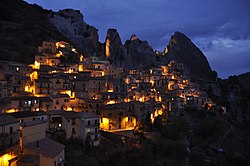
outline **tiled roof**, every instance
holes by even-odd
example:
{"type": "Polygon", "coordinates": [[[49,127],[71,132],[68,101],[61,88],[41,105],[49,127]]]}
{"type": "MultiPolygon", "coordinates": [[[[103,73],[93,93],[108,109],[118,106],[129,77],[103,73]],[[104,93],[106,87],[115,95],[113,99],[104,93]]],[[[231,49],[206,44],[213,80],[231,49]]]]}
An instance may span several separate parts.
{"type": "Polygon", "coordinates": [[[44,138],[44,139],[37,141],[39,142],[34,142],[27,145],[26,148],[31,151],[35,153],[33,154],[41,154],[51,158],[53,158],[58,155],[64,150],[65,146],[49,138],[44,138]]]}
{"type": "Polygon", "coordinates": [[[43,111],[20,111],[22,112],[18,112],[10,113],[9,115],[15,118],[23,118],[28,117],[39,116],[48,115],[43,111]]]}
{"type": "Polygon", "coordinates": [[[5,114],[0,114],[0,126],[8,125],[9,124],[18,123],[18,120],[15,118],[9,115],[5,114]]]}

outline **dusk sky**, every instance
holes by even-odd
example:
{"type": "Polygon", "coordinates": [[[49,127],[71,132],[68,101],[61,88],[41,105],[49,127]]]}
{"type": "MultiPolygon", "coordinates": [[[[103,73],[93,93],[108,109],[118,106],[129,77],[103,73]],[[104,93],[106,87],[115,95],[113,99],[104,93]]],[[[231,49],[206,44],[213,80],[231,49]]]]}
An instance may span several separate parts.
{"type": "Polygon", "coordinates": [[[96,27],[99,31],[99,35],[100,41],[104,41],[106,34],[107,28],[117,28],[123,42],[128,39],[132,34],[136,34],[141,40],[147,40],[151,46],[155,49],[162,51],[167,44],[171,36],[176,30],[185,33],[203,52],[206,56],[213,70],[217,71],[220,77],[225,78],[230,75],[239,74],[250,71],[250,0],[190,0],[126,0],[122,1],[118,0],[33,0],[25,0],[30,3],[35,3],[47,9],[51,9],[55,11],[62,9],[69,8],[78,9],[83,13],[85,22],[96,27]]]}

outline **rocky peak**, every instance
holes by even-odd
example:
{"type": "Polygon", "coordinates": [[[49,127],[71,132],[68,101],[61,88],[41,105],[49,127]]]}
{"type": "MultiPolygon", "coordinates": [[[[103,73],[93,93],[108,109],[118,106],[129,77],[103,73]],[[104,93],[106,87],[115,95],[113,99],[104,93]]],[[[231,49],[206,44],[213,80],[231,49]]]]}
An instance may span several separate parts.
{"type": "Polygon", "coordinates": [[[137,35],[133,34],[130,39],[131,41],[136,40],[138,39],[137,35]]]}
{"type": "Polygon", "coordinates": [[[98,31],[96,28],[85,23],[83,14],[78,10],[68,9],[64,9],[52,14],[51,13],[50,20],[58,30],[60,32],[66,36],[71,42],[81,49],[88,55],[89,55],[93,54],[96,50],[98,46],[99,42],[98,41],[98,31]]]}
{"type": "Polygon", "coordinates": [[[173,36],[171,38],[168,44],[163,53],[163,57],[164,55],[168,61],[175,60],[178,62],[182,63],[186,66],[188,73],[189,76],[194,79],[212,80],[213,76],[212,71],[207,59],[203,53],[202,53],[198,47],[196,47],[194,43],[184,34],[180,32],[175,32],[173,36]]]}
{"type": "Polygon", "coordinates": [[[105,57],[109,59],[111,62],[112,63],[118,67],[119,67],[123,66],[123,62],[125,54],[125,50],[122,44],[120,36],[117,30],[112,28],[113,29],[108,29],[105,42],[105,57]]]}
{"type": "Polygon", "coordinates": [[[132,35],[129,40],[126,41],[124,47],[125,47],[127,51],[127,55],[126,59],[128,59],[126,62],[126,66],[130,66],[127,68],[132,68],[137,69],[143,67],[147,67],[153,65],[155,62],[155,57],[156,57],[155,53],[153,49],[148,43],[147,41],[143,41],[139,39],[136,35],[132,35]]]}

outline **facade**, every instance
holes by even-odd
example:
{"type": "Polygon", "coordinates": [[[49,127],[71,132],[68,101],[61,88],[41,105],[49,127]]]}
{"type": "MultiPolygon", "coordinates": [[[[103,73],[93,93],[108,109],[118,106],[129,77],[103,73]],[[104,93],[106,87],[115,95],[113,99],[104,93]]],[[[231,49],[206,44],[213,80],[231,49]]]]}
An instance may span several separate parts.
{"type": "Polygon", "coordinates": [[[19,140],[20,133],[19,132],[19,124],[18,120],[8,115],[4,114],[0,114],[0,165],[3,166],[16,166],[17,157],[19,154],[20,153],[19,140]]]}
{"type": "Polygon", "coordinates": [[[65,146],[53,140],[48,138],[44,138],[44,139],[31,143],[27,144],[25,149],[24,150],[24,154],[27,155],[34,155],[39,156],[39,162],[40,166],[51,166],[55,165],[59,166],[63,166],[65,161],[65,154],[64,150],[65,146]]]}

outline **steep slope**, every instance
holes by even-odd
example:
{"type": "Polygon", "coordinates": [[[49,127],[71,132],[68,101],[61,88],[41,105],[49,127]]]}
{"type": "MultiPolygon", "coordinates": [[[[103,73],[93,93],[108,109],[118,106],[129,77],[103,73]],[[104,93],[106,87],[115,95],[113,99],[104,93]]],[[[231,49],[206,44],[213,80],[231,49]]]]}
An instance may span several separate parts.
{"type": "Polygon", "coordinates": [[[139,68],[151,66],[155,64],[155,60],[156,56],[154,51],[152,47],[149,45],[147,41],[143,41],[139,39],[136,35],[132,35],[130,39],[125,42],[124,47],[125,47],[127,51],[125,61],[125,66],[128,66],[128,68],[135,69],[139,69],[139,68]]]}
{"type": "Polygon", "coordinates": [[[113,64],[118,67],[120,67],[124,66],[124,62],[125,58],[126,50],[123,46],[120,36],[116,29],[108,29],[105,42],[105,57],[113,64]]]}
{"type": "Polygon", "coordinates": [[[200,50],[199,48],[195,46],[189,38],[182,33],[178,32],[175,32],[173,36],[171,38],[163,54],[166,57],[167,61],[175,60],[182,63],[186,66],[189,73],[189,76],[194,79],[198,79],[211,80],[213,79],[212,71],[210,66],[205,56],[200,50]]]}
{"type": "Polygon", "coordinates": [[[41,7],[37,5],[31,5],[21,0],[1,0],[0,7],[0,60],[10,60],[17,61],[25,63],[32,63],[34,59],[34,55],[36,52],[37,46],[44,40],[53,40],[51,39],[60,40],[66,40],[49,21],[47,14],[52,11],[45,10],[41,7]]]}
{"type": "Polygon", "coordinates": [[[250,93],[250,72],[246,73],[245,73],[238,76],[238,78],[240,85],[242,85],[245,90],[246,90],[249,95],[250,93]]]}
{"type": "Polygon", "coordinates": [[[84,17],[82,13],[78,10],[69,9],[65,9],[54,13],[51,13],[50,17],[50,21],[54,24],[58,31],[65,35],[71,42],[79,48],[83,50],[86,55],[86,56],[90,56],[94,54],[95,53],[97,49],[99,44],[98,39],[98,30],[94,27],[87,24],[83,19],[84,17]]]}

